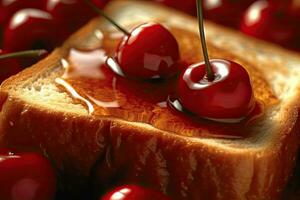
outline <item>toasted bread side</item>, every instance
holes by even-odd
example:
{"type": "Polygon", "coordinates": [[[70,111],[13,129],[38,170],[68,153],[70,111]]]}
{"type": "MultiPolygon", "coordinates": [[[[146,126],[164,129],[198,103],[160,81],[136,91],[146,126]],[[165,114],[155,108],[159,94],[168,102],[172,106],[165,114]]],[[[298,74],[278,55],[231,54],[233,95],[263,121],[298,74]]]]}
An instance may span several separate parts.
{"type": "MultiPolygon", "coordinates": [[[[71,37],[62,47],[57,49],[48,57],[34,66],[9,79],[2,84],[0,94],[1,105],[0,122],[0,139],[2,145],[39,150],[45,152],[55,163],[57,168],[72,174],[85,177],[89,176],[92,168],[96,168],[97,174],[96,182],[103,187],[109,186],[112,179],[119,183],[133,182],[142,183],[161,190],[176,199],[279,199],[293,169],[299,144],[299,127],[298,117],[300,90],[300,56],[269,44],[256,40],[207,22],[206,30],[211,56],[232,59],[242,64],[248,71],[253,81],[255,96],[266,105],[263,117],[251,127],[251,135],[243,139],[226,139],[195,137],[198,130],[176,121],[181,127],[172,125],[173,117],[168,111],[151,124],[137,121],[103,115],[89,115],[85,106],[71,98],[69,94],[59,88],[54,80],[62,75],[61,58],[67,57],[70,47],[93,48],[94,41],[93,37],[95,29],[112,30],[111,26],[101,19],[95,19],[71,37]]],[[[110,4],[107,11],[118,21],[128,27],[151,20],[166,23],[164,24],[197,33],[197,23],[195,19],[172,10],[139,1],[116,1],[110,4]]],[[[194,42],[177,33],[176,37],[180,41],[182,58],[187,54],[193,63],[201,59],[199,41],[194,42]],[[188,54],[193,49],[194,55],[188,54]]]]}

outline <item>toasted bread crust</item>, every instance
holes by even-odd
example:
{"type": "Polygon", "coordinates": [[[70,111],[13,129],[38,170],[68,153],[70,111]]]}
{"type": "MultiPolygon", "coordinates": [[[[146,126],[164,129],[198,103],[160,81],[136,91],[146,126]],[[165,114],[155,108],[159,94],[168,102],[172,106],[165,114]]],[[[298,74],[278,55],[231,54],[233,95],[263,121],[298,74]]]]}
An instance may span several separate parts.
{"type": "Polygon", "coordinates": [[[295,157],[299,144],[299,122],[291,121],[292,129],[288,127],[280,131],[281,137],[276,146],[262,147],[255,149],[236,149],[226,150],[204,141],[193,141],[187,138],[168,133],[143,124],[135,123],[114,119],[102,119],[71,115],[39,109],[34,107],[30,107],[27,103],[13,99],[7,99],[3,107],[0,126],[2,133],[7,133],[2,140],[5,146],[34,150],[45,152],[54,161],[57,168],[68,173],[81,177],[86,177],[90,175],[92,167],[97,163],[97,183],[103,188],[112,179],[120,181],[119,183],[133,182],[138,183],[142,182],[147,185],[164,191],[175,199],[279,199],[294,166],[295,157]]]}
{"type": "MultiPolygon", "coordinates": [[[[104,21],[96,19],[87,25],[68,40],[63,47],[56,50],[44,60],[32,67],[7,80],[2,84],[0,92],[0,99],[2,107],[0,115],[0,138],[1,146],[5,146],[30,149],[45,152],[54,161],[57,168],[75,175],[85,177],[89,176],[92,168],[97,168],[97,183],[104,187],[112,178],[122,183],[135,182],[142,183],[161,190],[175,199],[249,199],[253,200],[270,199],[280,199],[283,190],[294,166],[299,143],[298,99],[300,95],[299,84],[290,100],[283,102],[278,94],[279,102],[270,112],[280,112],[280,117],[275,124],[266,124],[273,121],[266,116],[257,129],[259,136],[243,140],[231,141],[215,139],[195,138],[185,137],[155,128],[147,124],[106,117],[93,116],[80,113],[55,110],[24,100],[15,88],[19,84],[31,78],[52,71],[59,65],[59,60],[67,55],[69,47],[81,45],[85,40],[81,40],[104,21]]],[[[225,35],[236,37],[240,41],[248,41],[247,45],[254,43],[272,52],[284,60],[290,59],[300,64],[300,58],[292,53],[241,35],[208,23],[208,32],[222,30],[225,35]]],[[[286,69],[271,60],[272,66],[268,69],[258,66],[268,84],[273,85],[270,76],[266,75],[268,71],[276,70],[280,73],[285,74],[286,69]]],[[[125,10],[132,6],[133,2],[120,1],[110,5],[109,12],[114,13],[121,8],[125,10]]],[[[166,16],[175,11],[169,11],[162,8],[154,7],[157,11],[157,17],[167,21],[161,14],[166,16]]],[[[153,8],[151,4],[134,2],[144,9],[144,14],[148,15],[153,8]]],[[[261,61],[257,58],[245,58],[245,62],[255,66],[261,61]]],[[[248,46],[250,56],[258,55],[255,45],[248,46]]],[[[195,23],[193,19],[178,13],[177,17],[195,23]]],[[[235,52],[225,45],[222,50],[235,52]]],[[[209,36],[212,45],[216,45],[209,36]]]]}

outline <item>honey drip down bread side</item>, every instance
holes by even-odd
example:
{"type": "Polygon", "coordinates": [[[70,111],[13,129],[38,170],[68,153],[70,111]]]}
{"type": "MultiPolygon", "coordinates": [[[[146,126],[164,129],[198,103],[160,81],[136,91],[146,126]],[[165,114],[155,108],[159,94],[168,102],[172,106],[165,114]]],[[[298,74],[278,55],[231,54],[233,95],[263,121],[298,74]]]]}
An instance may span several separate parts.
{"type": "MultiPolygon", "coordinates": [[[[206,29],[210,57],[230,59],[243,65],[250,74],[256,99],[263,105],[262,115],[246,128],[223,124],[212,125],[201,122],[201,126],[196,125],[187,118],[183,120],[175,115],[167,108],[154,105],[146,101],[140,101],[139,96],[128,101],[120,89],[118,101],[124,102],[123,111],[97,107],[92,101],[91,105],[95,108],[95,114],[89,114],[89,106],[83,101],[75,97],[57,82],[58,78],[64,80],[72,86],[80,96],[91,94],[98,98],[103,98],[97,91],[108,93],[110,89],[100,88],[87,82],[77,85],[80,79],[62,79],[65,72],[63,60],[69,61],[70,50],[75,49],[92,50],[100,46],[112,55],[118,39],[99,40],[99,31],[105,36],[119,33],[103,19],[99,18],[92,21],[72,36],[65,44],[39,63],[7,80],[2,84],[0,94],[1,105],[0,122],[0,145],[43,152],[53,160],[57,169],[80,179],[88,177],[93,169],[93,174],[96,178],[95,184],[99,188],[108,189],[114,184],[133,183],[142,184],[162,191],[177,200],[186,199],[192,200],[205,199],[219,200],[224,199],[249,199],[253,200],[270,199],[280,199],[294,167],[299,143],[298,113],[300,92],[300,56],[266,43],[256,40],[207,22],[206,29]],[[218,137],[220,131],[227,135],[236,131],[247,136],[238,138],[218,137]]],[[[129,29],[139,24],[149,21],[154,21],[162,23],[169,28],[179,42],[181,59],[194,63],[202,60],[200,43],[196,19],[158,5],[139,1],[112,1],[107,8],[107,12],[117,21],[129,29]]]]}

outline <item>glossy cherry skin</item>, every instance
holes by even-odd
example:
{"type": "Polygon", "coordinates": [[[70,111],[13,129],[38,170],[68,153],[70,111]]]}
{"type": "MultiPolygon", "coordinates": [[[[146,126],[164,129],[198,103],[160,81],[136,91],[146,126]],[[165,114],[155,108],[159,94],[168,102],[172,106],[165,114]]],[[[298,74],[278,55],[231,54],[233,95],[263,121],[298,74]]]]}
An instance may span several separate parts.
{"type": "Polygon", "coordinates": [[[197,13],[196,0],[164,0],[154,0],[156,1],[164,4],[170,7],[172,7],[187,13],[192,15],[196,15],[197,13]]]}
{"type": "Polygon", "coordinates": [[[204,16],[205,18],[221,24],[224,25],[238,28],[240,23],[240,20],[243,14],[243,13],[247,8],[254,0],[202,0],[204,16]]]}
{"type": "MultiPolygon", "coordinates": [[[[77,29],[83,25],[90,19],[93,17],[97,16],[97,13],[91,9],[89,5],[83,0],[47,0],[47,2],[44,9],[50,13],[53,16],[55,24],[59,27],[63,27],[69,29],[70,33],[71,32],[77,29]]],[[[92,0],[91,2],[95,4],[97,6],[101,8],[105,6],[108,1],[109,0],[92,0]]]]}
{"type": "Polygon", "coordinates": [[[35,9],[22,9],[15,13],[6,27],[4,31],[3,48],[8,51],[13,52],[23,50],[27,50],[40,48],[44,48],[48,50],[53,49],[58,42],[60,35],[60,28],[55,29],[55,27],[53,23],[51,14],[47,12],[41,10],[35,9]]]}
{"type": "Polygon", "coordinates": [[[126,186],[121,186],[108,193],[99,200],[155,200],[172,200],[160,192],[150,189],[142,187],[135,185],[124,185],[126,186]]]}
{"type": "Polygon", "coordinates": [[[116,59],[120,66],[124,74],[130,77],[138,78],[142,79],[161,78],[165,78],[174,75],[177,71],[177,62],[179,59],[179,49],[178,44],[175,38],[163,25],[155,23],[146,23],[134,28],[132,32],[128,36],[124,36],[118,47],[116,51],[116,59]]]}
{"type": "Polygon", "coordinates": [[[34,153],[15,153],[10,150],[6,149],[2,149],[0,152],[0,199],[7,200],[53,200],[55,195],[56,187],[56,177],[54,172],[48,160],[42,156],[38,154],[34,153]]]}
{"type": "MultiPolygon", "coordinates": [[[[21,69],[17,60],[12,58],[10,59],[0,59],[0,83],[11,76],[15,74],[16,74],[21,71],[21,69]]],[[[5,52],[0,49],[0,55],[3,54],[5,54],[5,52]]]]}
{"type": "Polygon", "coordinates": [[[44,6],[45,0],[4,0],[0,0],[0,26],[1,26],[5,25],[8,20],[14,15],[14,13],[21,9],[26,8],[41,8],[44,6]]]}
{"type": "Polygon", "coordinates": [[[227,60],[214,59],[210,61],[216,79],[210,81],[207,79],[205,65],[204,63],[199,63],[189,66],[181,75],[179,79],[178,90],[179,100],[183,107],[200,117],[212,119],[219,121],[233,120],[238,121],[246,117],[252,111],[255,106],[255,102],[251,82],[247,71],[240,65],[234,62],[227,60]]]}
{"type": "Polygon", "coordinates": [[[254,3],[248,8],[243,17],[240,28],[242,32],[255,37],[276,43],[289,48],[300,48],[300,26],[299,28],[300,19],[291,16],[288,10],[282,8],[284,7],[274,5],[268,1],[264,0],[259,0],[254,3]]]}

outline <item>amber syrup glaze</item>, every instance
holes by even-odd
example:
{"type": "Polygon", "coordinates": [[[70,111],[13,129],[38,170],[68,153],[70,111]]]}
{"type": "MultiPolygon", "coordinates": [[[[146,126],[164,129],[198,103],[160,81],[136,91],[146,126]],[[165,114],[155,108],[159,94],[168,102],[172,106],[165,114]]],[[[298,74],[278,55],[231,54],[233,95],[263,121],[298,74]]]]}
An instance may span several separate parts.
{"type": "MultiPolygon", "coordinates": [[[[265,108],[277,101],[265,82],[262,77],[255,78],[253,83],[255,88],[263,88],[264,91],[254,89],[254,92],[258,93],[257,105],[250,115],[238,123],[222,123],[200,118],[182,110],[184,112],[179,112],[167,105],[169,97],[176,97],[175,85],[177,84],[177,76],[167,80],[153,80],[149,81],[132,79],[123,76],[117,65],[113,60],[115,50],[121,38],[122,34],[101,32],[100,43],[100,47],[94,50],[70,49],[69,56],[62,60],[62,64],[65,69],[64,73],[61,78],[55,79],[60,88],[68,91],[73,98],[78,100],[87,107],[89,113],[93,115],[113,117],[130,121],[141,122],[149,124],[159,129],[171,132],[180,135],[190,137],[225,138],[230,139],[241,139],[249,136],[252,127],[263,114],[265,108]]],[[[199,40],[197,34],[176,28],[169,28],[179,43],[181,56],[181,60],[179,64],[182,69],[188,66],[188,64],[202,60],[200,52],[202,48],[198,46],[195,41],[199,40]]],[[[213,49],[212,56],[222,57],[223,53],[213,49]]],[[[254,72],[256,75],[260,73],[254,72]]],[[[98,36],[100,32],[98,29],[98,36]]],[[[229,54],[228,58],[231,59],[229,54]]]]}

